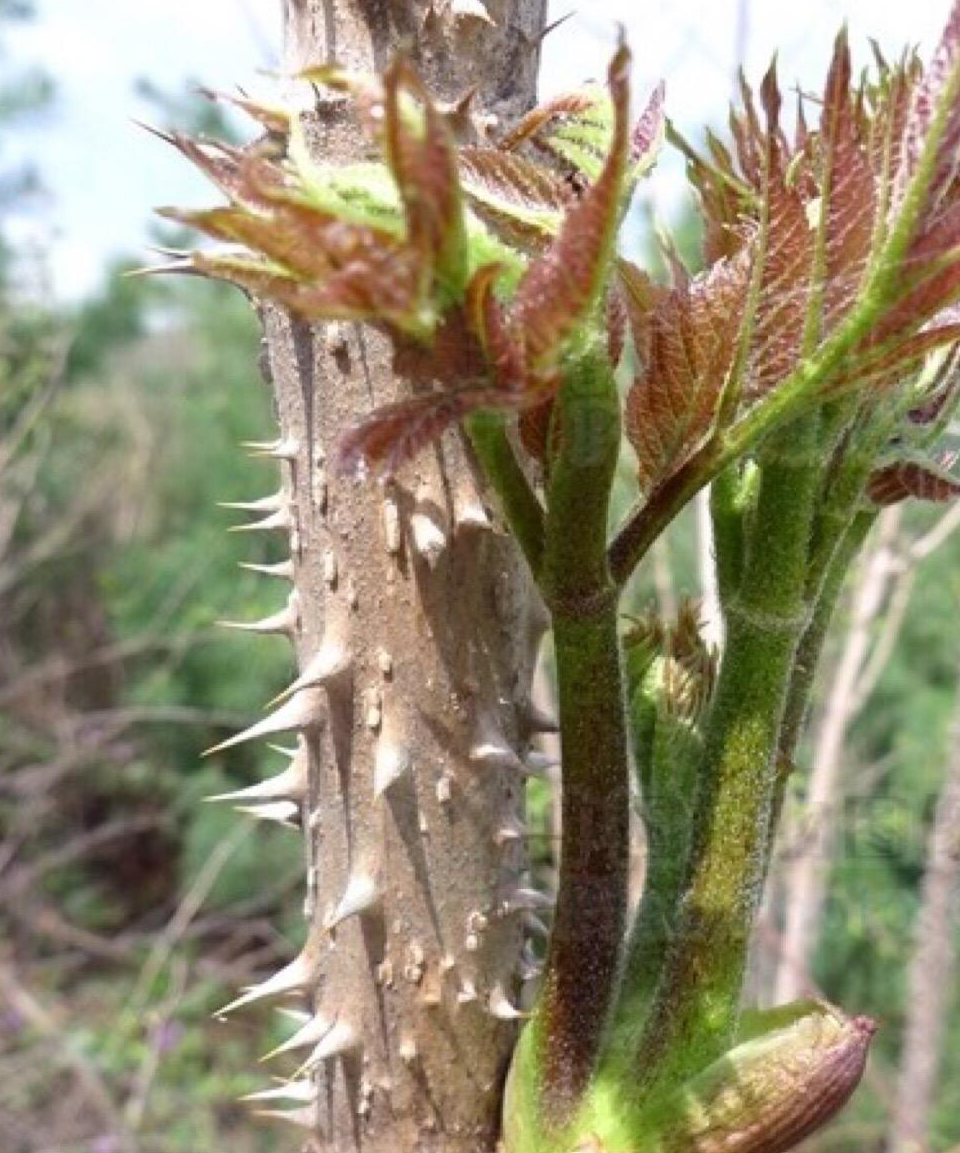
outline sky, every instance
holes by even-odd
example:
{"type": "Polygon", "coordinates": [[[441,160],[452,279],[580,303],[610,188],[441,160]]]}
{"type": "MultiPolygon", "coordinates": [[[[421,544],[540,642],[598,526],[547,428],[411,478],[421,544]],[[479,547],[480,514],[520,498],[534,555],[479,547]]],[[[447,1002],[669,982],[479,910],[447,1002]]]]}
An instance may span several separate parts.
{"type": "MultiPolygon", "coordinates": [[[[164,204],[197,205],[211,202],[210,191],[179,157],[132,122],[157,113],[133,91],[137,78],[145,77],[164,90],[179,94],[189,82],[227,90],[237,85],[268,92],[268,71],[278,65],[281,0],[36,0],[37,20],[6,32],[2,72],[39,65],[55,77],[59,92],[52,112],[0,142],[4,166],[17,158],[34,161],[50,193],[29,215],[15,219],[8,229],[16,240],[34,242],[48,253],[52,293],[61,300],[75,300],[98,288],[108,257],[131,253],[146,260],[147,222],[154,207],[164,204]]],[[[579,0],[551,0],[550,18],[573,13],[544,43],[540,95],[547,96],[603,75],[619,22],[623,24],[634,53],[634,87],[640,101],[661,77],[667,81],[667,111],[686,135],[708,122],[722,127],[737,61],[742,59],[749,75],[757,79],[777,48],[782,83],[819,91],[835,31],[846,19],[857,60],[867,63],[867,36],[875,37],[886,52],[894,56],[906,42],[930,50],[946,17],[949,0],[914,0],[908,5],[877,0],[808,0],[785,5],[779,0],[579,0]]],[[[668,220],[682,190],[681,168],[676,160],[659,165],[650,185],[657,212],[668,220]]]]}

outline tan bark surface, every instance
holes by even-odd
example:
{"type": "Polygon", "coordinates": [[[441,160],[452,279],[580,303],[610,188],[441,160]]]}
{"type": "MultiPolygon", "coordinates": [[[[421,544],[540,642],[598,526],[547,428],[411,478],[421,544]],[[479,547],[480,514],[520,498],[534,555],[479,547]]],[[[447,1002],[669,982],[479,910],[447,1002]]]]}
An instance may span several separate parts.
{"type": "MultiPolygon", "coordinates": [[[[384,339],[355,325],[311,329],[268,307],[264,313],[267,359],[276,397],[284,496],[281,518],[290,537],[293,575],[289,626],[300,671],[311,683],[289,698],[309,759],[306,801],[309,942],[300,960],[305,989],[326,1026],[326,1055],[316,1065],[319,1099],[295,1115],[313,1129],[310,1148],[391,1153],[479,1153],[495,1146],[503,1074],[514,1038],[523,916],[511,896],[524,882],[524,851],[515,827],[523,806],[522,758],[530,732],[523,723],[534,653],[545,622],[517,551],[504,534],[459,436],[448,436],[388,485],[337,476],[331,464],[338,435],[351,422],[408,391],[384,339]]],[[[533,101],[544,0],[422,3],[411,0],[285,0],[286,62],[289,71],[331,60],[360,69],[382,68],[403,43],[437,97],[454,102],[475,86],[474,115],[514,116],[533,101]]],[[[314,152],[328,160],[353,160],[366,147],[342,100],[295,86],[314,152]]]]}

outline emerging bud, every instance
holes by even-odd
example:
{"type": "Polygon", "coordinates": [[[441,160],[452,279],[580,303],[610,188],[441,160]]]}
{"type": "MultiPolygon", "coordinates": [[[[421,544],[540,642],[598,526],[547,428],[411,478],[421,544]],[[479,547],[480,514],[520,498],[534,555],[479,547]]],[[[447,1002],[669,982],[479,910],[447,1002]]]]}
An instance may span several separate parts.
{"type": "Polygon", "coordinates": [[[658,1148],[666,1153],[783,1153],[834,1117],[850,1097],[862,1077],[876,1022],[864,1016],[850,1017],[826,1003],[800,1003],[757,1016],[777,1021],[772,1028],[749,1038],[692,1079],[668,1108],[672,1116],[660,1128],[658,1148]]]}

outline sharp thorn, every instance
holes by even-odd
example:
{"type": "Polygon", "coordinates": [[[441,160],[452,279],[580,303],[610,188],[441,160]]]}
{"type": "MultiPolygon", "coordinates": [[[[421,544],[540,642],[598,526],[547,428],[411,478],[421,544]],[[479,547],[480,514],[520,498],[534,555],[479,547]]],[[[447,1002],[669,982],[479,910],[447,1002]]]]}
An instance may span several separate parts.
{"type": "Polygon", "coordinates": [[[292,993],[305,992],[315,982],[319,961],[319,946],[315,939],[309,939],[302,951],[287,965],[267,980],[245,990],[243,994],[215,1013],[215,1017],[222,1017],[238,1009],[263,1000],[292,993]]]}
{"type": "Polygon", "coordinates": [[[261,721],[205,751],[204,756],[208,756],[256,739],[284,732],[313,728],[321,724],[325,716],[325,703],[321,689],[305,689],[294,696],[261,721]]]}
{"type": "Polygon", "coordinates": [[[554,907],[554,900],[549,896],[537,890],[530,888],[521,887],[516,889],[499,904],[501,915],[507,916],[517,912],[529,913],[554,907]]]}
{"type": "Polygon", "coordinates": [[[559,723],[556,716],[539,707],[528,698],[519,706],[518,713],[521,724],[528,734],[539,733],[555,733],[559,731],[559,723]]]}
{"type": "Polygon", "coordinates": [[[292,748],[281,746],[276,744],[268,743],[267,748],[279,754],[291,759],[306,747],[302,737],[298,739],[298,745],[292,748]]]}
{"type": "Polygon", "coordinates": [[[241,442],[241,447],[247,449],[250,456],[254,458],[271,458],[291,461],[296,459],[298,448],[297,442],[292,438],[278,438],[277,440],[266,442],[241,442]]]}
{"type": "Polygon", "coordinates": [[[261,1061],[265,1062],[283,1053],[315,1045],[323,1039],[333,1026],[333,1022],[319,1014],[308,1018],[294,1034],[286,1041],[262,1057],[261,1061]]]}
{"type": "Polygon", "coordinates": [[[382,739],[378,743],[375,755],[374,776],[374,797],[379,798],[396,782],[412,768],[412,760],[407,749],[382,739]]]}
{"type": "Polygon", "coordinates": [[[349,652],[343,644],[334,640],[324,640],[316,654],[308,662],[302,673],[280,694],[270,704],[271,706],[287,699],[303,690],[317,686],[327,687],[350,670],[352,664],[349,652]]]}
{"type": "Polygon", "coordinates": [[[349,917],[368,913],[379,905],[382,895],[379,886],[373,877],[366,874],[356,874],[349,879],[346,888],[337,905],[324,921],[324,928],[329,932],[349,917]]]}
{"type": "Polygon", "coordinates": [[[297,1081],[289,1081],[271,1088],[254,1092],[241,1096],[238,1100],[242,1102],[278,1100],[288,1099],[309,1104],[315,1101],[318,1095],[318,1087],[315,1082],[306,1079],[297,1081]]]}
{"type": "Polygon", "coordinates": [[[422,557],[431,569],[435,567],[440,557],[447,546],[447,540],[443,531],[433,518],[422,512],[415,512],[410,519],[410,525],[413,547],[416,553],[422,557]]]}
{"type": "Polygon", "coordinates": [[[518,1009],[510,1002],[501,985],[498,983],[493,986],[488,998],[487,1007],[490,1014],[497,1019],[505,1021],[512,1021],[525,1018],[530,1015],[518,1009]]]}
{"type": "Polygon", "coordinates": [[[292,521],[288,507],[284,507],[260,520],[243,524],[231,526],[227,531],[233,533],[267,532],[272,531],[288,531],[292,526],[292,521]]]}
{"type": "Polygon", "coordinates": [[[299,805],[291,801],[281,800],[258,804],[234,806],[236,811],[253,817],[258,820],[270,821],[292,828],[300,828],[301,809],[299,805]]]}
{"type": "Polygon", "coordinates": [[[292,1110],[253,1110],[252,1115],[258,1117],[285,1122],[307,1130],[315,1130],[318,1122],[317,1110],[315,1104],[298,1109],[292,1110]]]}
{"type": "Polygon", "coordinates": [[[284,801],[303,802],[306,798],[307,790],[309,758],[306,747],[303,746],[294,753],[292,762],[284,771],[272,777],[242,789],[205,798],[209,802],[226,802],[237,801],[247,803],[253,802],[284,801]]]}
{"type": "Polygon", "coordinates": [[[262,634],[282,634],[290,636],[295,632],[297,623],[295,610],[289,602],[284,608],[269,616],[256,621],[247,622],[220,620],[216,621],[217,626],[234,630],[262,634]]]}
{"type": "Polygon", "coordinates": [[[294,577],[294,571],[292,558],[273,564],[259,564],[243,562],[237,562],[242,569],[260,574],[292,581],[294,577]]]}
{"type": "Polygon", "coordinates": [[[247,502],[217,502],[217,507],[232,510],[255,512],[273,512],[282,508],[285,500],[283,489],[279,491],[261,499],[247,502]]]}
{"type": "Polygon", "coordinates": [[[359,1038],[356,1032],[348,1023],[338,1021],[327,1033],[296,1073],[296,1077],[300,1076],[322,1062],[359,1048],[360,1043],[359,1038]]]}
{"type": "Polygon", "coordinates": [[[300,1026],[312,1019],[313,1014],[306,1010],[285,1006],[277,1006],[274,1011],[279,1015],[291,1021],[300,1026]]]}

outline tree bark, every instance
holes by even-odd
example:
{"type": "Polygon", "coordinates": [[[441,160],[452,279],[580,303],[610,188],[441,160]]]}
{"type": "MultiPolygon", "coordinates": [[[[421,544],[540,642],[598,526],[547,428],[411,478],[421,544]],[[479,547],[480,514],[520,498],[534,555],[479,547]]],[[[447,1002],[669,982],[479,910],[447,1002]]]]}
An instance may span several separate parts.
{"type": "Polygon", "coordinates": [[[928,839],[927,858],[914,934],[914,947],[908,974],[907,1012],[898,1083],[888,1148],[893,1153],[919,1153],[930,1148],[929,1125],[936,1091],[943,1036],[952,993],[960,875],[960,707],[951,734],[947,772],[928,839]]]}
{"type": "MultiPolygon", "coordinates": [[[[534,655],[546,621],[517,550],[499,527],[462,439],[450,435],[387,485],[336,476],[329,466],[338,437],[351,422],[410,391],[385,339],[358,326],[309,327],[270,306],[263,311],[266,357],[276,397],[285,519],[291,542],[293,588],[289,615],[302,687],[289,697],[308,765],[305,803],[308,942],[301,956],[313,1009],[327,1031],[315,1072],[318,1101],[289,1115],[312,1129],[311,1147],[370,1153],[480,1153],[496,1145],[503,1074],[514,1040],[523,914],[512,894],[523,884],[525,861],[516,821],[523,808],[523,756],[530,733],[528,701],[534,655]]],[[[526,110],[534,96],[545,0],[488,0],[483,4],[418,0],[285,0],[285,63],[289,73],[328,61],[365,71],[384,68],[398,47],[407,50],[438,101],[455,102],[475,87],[471,113],[504,121],[526,110]]],[[[325,162],[350,162],[366,148],[342,98],[294,84],[310,147],[325,162]]]]}

